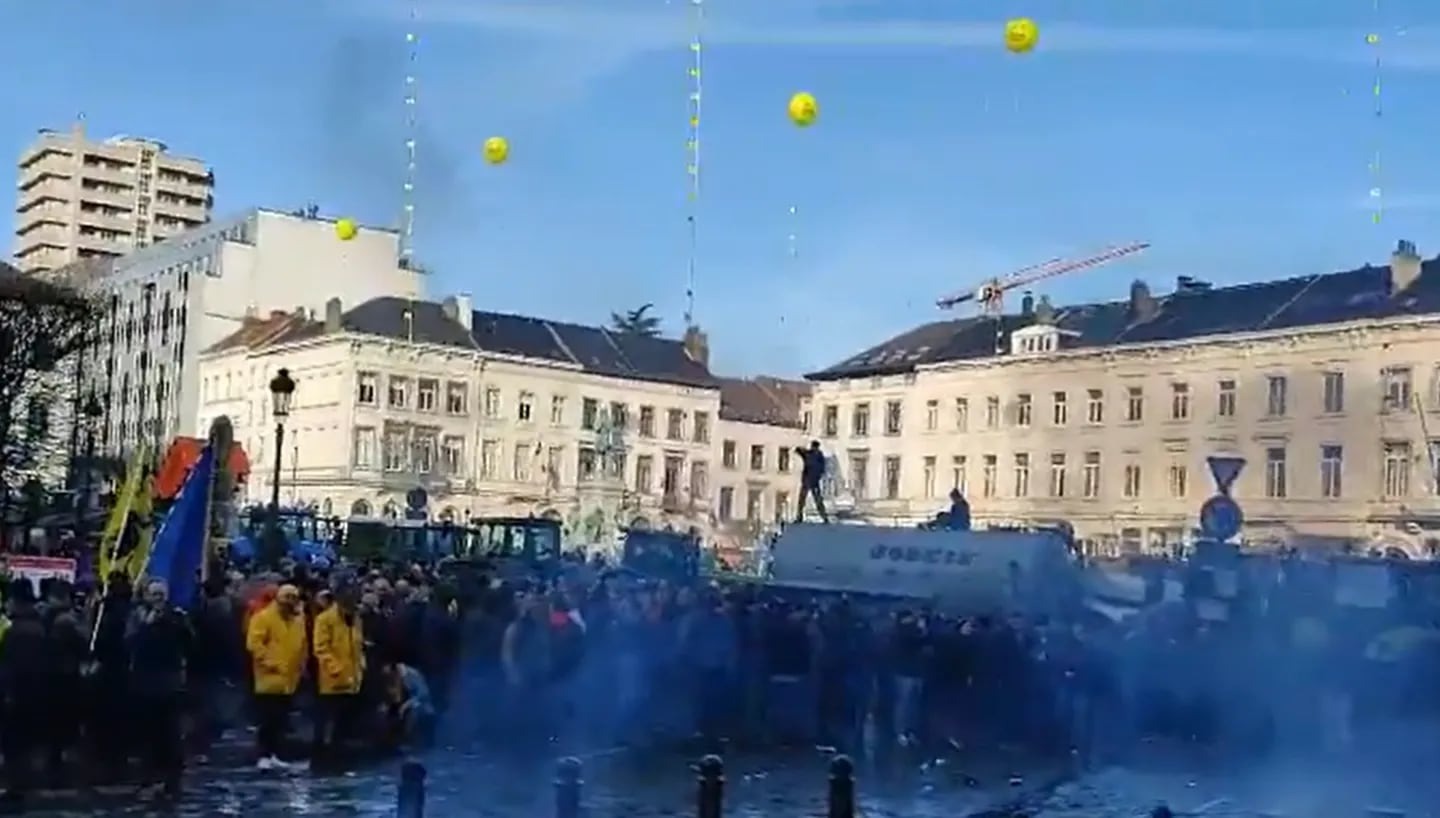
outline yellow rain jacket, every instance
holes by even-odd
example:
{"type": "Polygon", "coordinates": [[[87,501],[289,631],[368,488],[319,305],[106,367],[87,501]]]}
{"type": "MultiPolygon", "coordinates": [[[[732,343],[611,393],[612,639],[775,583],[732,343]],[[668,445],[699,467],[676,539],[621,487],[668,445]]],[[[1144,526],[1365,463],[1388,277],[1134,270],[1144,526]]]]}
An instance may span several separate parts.
{"type": "Polygon", "coordinates": [[[318,667],[317,692],[322,695],[351,694],[359,692],[365,666],[363,629],[358,614],[347,624],[337,605],[332,605],[315,617],[313,628],[313,647],[318,667]]]}
{"type": "Polygon", "coordinates": [[[291,695],[297,690],[307,659],[306,631],[304,615],[299,613],[289,618],[282,616],[276,604],[272,603],[251,616],[247,629],[246,646],[252,660],[255,693],[262,695],[291,695]]]}

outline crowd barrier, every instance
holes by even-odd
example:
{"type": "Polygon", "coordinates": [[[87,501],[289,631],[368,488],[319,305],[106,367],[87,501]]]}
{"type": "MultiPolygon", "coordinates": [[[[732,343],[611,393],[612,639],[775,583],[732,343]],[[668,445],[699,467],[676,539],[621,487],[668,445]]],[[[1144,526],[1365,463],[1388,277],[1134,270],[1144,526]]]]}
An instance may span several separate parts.
{"type": "MultiPolygon", "coordinates": [[[[723,761],[719,756],[708,755],[697,764],[696,797],[696,818],[723,818],[725,779],[723,761]]],[[[583,798],[583,767],[579,758],[567,757],[557,763],[554,784],[554,818],[581,818],[583,798]]],[[[856,818],[854,764],[847,756],[839,755],[832,759],[829,770],[827,818],[856,818]]],[[[413,760],[402,763],[397,791],[396,818],[423,818],[425,810],[426,769],[422,763],[413,760]]]]}

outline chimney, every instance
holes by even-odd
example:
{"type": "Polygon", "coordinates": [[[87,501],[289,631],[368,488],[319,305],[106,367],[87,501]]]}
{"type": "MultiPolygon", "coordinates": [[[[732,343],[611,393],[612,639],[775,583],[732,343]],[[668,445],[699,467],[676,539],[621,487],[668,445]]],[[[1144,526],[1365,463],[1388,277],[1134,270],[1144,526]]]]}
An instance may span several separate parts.
{"type": "Polygon", "coordinates": [[[468,331],[473,330],[473,321],[474,311],[471,294],[467,293],[459,293],[454,298],[457,313],[456,320],[468,331]]]}
{"type": "Polygon", "coordinates": [[[687,356],[693,361],[708,369],[708,359],[709,355],[708,336],[697,326],[691,325],[686,330],[682,338],[682,345],[687,356]]]}
{"type": "Polygon", "coordinates": [[[1034,315],[1035,305],[1035,299],[1032,292],[1026,291],[1023,295],[1021,303],[1021,315],[1024,317],[1030,317],[1034,315]]]}
{"type": "Polygon", "coordinates": [[[1408,240],[1400,240],[1391,258],[1389,269],[1390,296],[1395,296],[1404,292],[1419,278],[1422,268],[1422,263],[1414,243],[1408,240]]]}
{"type": "Polygon", "coordinates": [[[457,299],[452,296],[448,296],[442,300],[442,313],[444,317],[452,321],[458,321],[458,308],[457,299]]]}
{"type": "Polygon", "coordinates": [[[1159,306],[1145,282],[1137,279],[1132,284],[1130,289],[1129,310],[1130,324],[1146,323],[1158,315],[1159,306]]]}
{"type": "Polygon", "coordinates": [[[324,329],[326,333],[332,333],[340,331],[342,327],[342,301],[337,297],[328,300],[325,305],[324,329]]]}

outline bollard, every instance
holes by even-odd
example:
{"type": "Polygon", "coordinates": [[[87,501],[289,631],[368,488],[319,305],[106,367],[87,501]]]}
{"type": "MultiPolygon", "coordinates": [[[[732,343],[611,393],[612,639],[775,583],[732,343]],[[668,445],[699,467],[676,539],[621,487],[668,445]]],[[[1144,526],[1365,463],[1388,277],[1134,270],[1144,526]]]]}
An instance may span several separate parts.
{"type": "Polygon", "coordinates": [[[724,772],[722,759],[715,755],[707,755],[700,762],[697,783],[697,818],[721,818],[723,810],[724,772]]]}
{"type": "Polygon", "coordinates": [[[400,781],[397,793],[397,818],[423,818],[425,810],[425,785],[427,774],[426,769],[420,761],[411,760],[402,763],[400,781]]]}
{"type": "Polygon", "coordinates": [[[555,818],[579,818],[582,788],[582,765],[579,759],[574,757],[568,757],[560,760],[557,764],[555,783],[555,818]]]}
{"type": "Polygon", "coordinates": [[[855,798],[854,764],[850,758],[844,755],[837,755],[831,760],[828,794],[828,818],[855,818],[856,807],[855,798]]]}

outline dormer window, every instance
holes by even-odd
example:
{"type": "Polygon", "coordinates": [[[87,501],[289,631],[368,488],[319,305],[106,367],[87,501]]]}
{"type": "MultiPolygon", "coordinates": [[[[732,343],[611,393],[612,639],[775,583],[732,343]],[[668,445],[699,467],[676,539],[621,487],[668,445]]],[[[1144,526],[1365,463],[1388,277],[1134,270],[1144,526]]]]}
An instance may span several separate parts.
{"type": "Polygon", "coordinates": [[[1012,335],[1012,354],[1023,355],[1038,355],[1052,353],[1059,350],[1061,346],[1060,341],[1062,330],[1056,327],[1048,325],[1034,325],[1015,331],[1012,335]]]}

